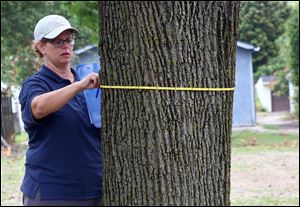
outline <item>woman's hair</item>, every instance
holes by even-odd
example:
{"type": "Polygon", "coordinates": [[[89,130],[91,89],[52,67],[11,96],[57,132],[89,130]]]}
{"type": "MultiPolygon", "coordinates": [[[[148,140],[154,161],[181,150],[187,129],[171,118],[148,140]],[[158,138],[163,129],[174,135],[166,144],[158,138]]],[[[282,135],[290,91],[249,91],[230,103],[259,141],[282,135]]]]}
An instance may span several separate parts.
{"type": "Polygon", "coordinates": [[[40,50],[39,50],[37,46],[39,45],[37,44],[39,44],[44,40],[40,40],[40,41],[35,42],[37,41],[33,41],[32,48],[37,56],[40,58],[42,58],[44,56],[40,50]]]}

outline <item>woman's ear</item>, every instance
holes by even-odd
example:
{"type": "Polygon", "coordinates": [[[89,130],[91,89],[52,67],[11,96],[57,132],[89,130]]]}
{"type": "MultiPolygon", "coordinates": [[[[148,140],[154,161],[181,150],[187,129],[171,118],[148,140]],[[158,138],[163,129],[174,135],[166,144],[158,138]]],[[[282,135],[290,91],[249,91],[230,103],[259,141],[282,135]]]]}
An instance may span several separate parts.
{"type": "Polygon", "coordinates": [[[46,52],[46,42],[40,41],[41,42],[37,43],[37,47],[40,52],[45,56],[46,52]]]}

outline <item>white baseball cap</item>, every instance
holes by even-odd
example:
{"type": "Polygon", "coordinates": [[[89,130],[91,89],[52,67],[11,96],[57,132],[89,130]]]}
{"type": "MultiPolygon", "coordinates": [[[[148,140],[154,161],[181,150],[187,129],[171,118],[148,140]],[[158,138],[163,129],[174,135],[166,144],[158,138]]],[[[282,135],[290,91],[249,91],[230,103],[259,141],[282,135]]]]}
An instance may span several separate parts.
{"type": "Polygon", "coordinates": [[[35,41],[39,41],[44,38],[51,39],[55,38],[56,37],[64,31],[69,29],[73,31],[74,32],[78,33],[78,31],[76,28],[72,27],[68,20],[62,16],[58,15],[48,15],[39,20],[39,21],[36,25],[35,29],[34,30],[34,37],[35,41]]]}

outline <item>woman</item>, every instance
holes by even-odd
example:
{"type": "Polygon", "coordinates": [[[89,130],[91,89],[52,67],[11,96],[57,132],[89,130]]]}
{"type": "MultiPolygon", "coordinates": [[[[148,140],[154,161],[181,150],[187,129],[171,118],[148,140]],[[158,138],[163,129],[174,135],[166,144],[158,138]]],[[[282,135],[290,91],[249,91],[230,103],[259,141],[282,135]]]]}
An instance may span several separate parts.
{"type": "Polygon", "coordinates": [[[43,64],[38,72],[24,81],[19,97],[25,129],[29,136],[29,147],[26,154],[25,175],[21,187],[23,194],[23,205],[78,205],[93,206],[101,205],[102,191],[102,175],[100,131],[91,124],[82,90],[97,88],[100,86],[99,78],[97,73],[92,73],[80,81],[77,79],[76,72],[70,67],[73,48],[78,30],[71,26],[67,19],[58,15],[49,15],[41,19],[37,24],[34,31],[34,37],[35,41],[34,48],[39,57],[43,58],[43,64]]]}

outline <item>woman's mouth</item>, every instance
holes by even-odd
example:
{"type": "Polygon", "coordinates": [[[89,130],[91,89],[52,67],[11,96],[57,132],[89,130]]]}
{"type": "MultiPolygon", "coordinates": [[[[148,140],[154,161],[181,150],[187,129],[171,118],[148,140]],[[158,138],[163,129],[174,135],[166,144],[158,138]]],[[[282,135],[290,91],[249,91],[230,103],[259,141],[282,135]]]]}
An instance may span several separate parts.
{"type": "Polygon", "coordinates": [[[60,55],[62,56],[70,56],[70,53],[66,52],[65,52],[60,55]]]}

